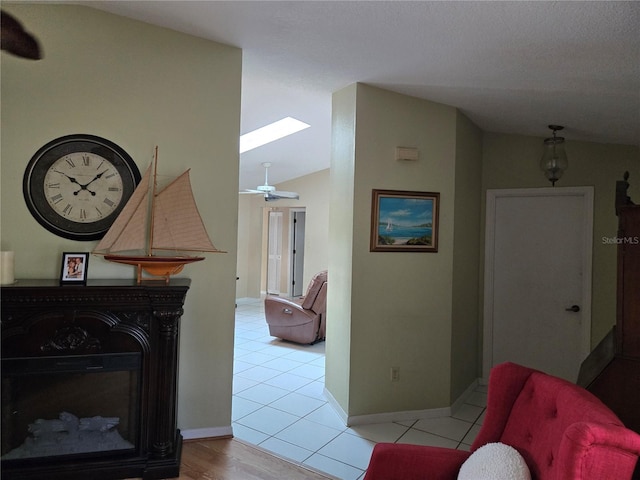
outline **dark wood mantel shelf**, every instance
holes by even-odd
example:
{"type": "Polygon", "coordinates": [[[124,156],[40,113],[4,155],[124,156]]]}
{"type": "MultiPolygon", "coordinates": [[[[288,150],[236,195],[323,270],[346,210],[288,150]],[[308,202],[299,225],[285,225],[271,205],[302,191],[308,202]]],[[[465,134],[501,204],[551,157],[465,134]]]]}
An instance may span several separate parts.
{"type": "MultiPolygon", "coordinates": [[[[127,422],[132,448],[97,454],[40,456],[24,459],[3,459],[1,463],[2,480],[66,479],[117,479],[130,478],[159,479],[179,476],[182,437],[176,423],[179,328],[185,297],[190,285],[190,279],[172,279],[169,283],[149,281],[138,284],[133,280],[91,280],[85,285],[60,285],[57,280],[19,280],[14,284],[1,287],[3,389],[2,398],[3,456],[9,448],[16,448],[16,441],[6,431],[11,429],[22,430],[26,420],[17,418],[21,412],[7,406],[10,401],[20,405],[23,388],[16,378],[24,378],[24,373],[12,373],[14,366],[26,359],[38,365],[64,358],[65,362],[96,357],[98,363],[102,357],[135,356],[138,370],[123,377],[136,379],[118,391],[133,392],[123,405],[132,412],[127,422]]],[[[97,388],[102,382],[101,377],[91,377],[87,367],[85,384],[94,382],[97,388]]],[[[110,398],[103,398],[108,410],[110,398]]],[[[81,395],[73,390],[68,397],[81,395]]],[[[80,370],[75,375],[81,377],[86,373],[80,370]]]]}

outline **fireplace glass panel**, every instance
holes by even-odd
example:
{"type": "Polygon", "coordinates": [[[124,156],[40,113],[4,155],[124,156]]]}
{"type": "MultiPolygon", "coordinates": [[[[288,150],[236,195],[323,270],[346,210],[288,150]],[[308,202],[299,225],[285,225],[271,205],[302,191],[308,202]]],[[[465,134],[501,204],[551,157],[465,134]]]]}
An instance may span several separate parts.
{"type": "Polygon", "coordinates": [[[127,353],[28,358],[2,359],[2,441],[1,450],[2,460],[82,454],[100,454],[121,453],[139,448],[141,380],[141,354],[137,352],[127,353]]]}

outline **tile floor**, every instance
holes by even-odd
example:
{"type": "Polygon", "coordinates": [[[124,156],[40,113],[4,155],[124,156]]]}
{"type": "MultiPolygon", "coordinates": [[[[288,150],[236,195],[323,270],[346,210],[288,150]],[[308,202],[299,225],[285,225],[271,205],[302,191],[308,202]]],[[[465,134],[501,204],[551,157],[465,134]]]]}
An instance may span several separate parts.
{"type": "Polygon", "coordinates": [[[236,312],[232,421],[234,437],[259,446],[280,456],[344,480],[357,480],[363,477],[375,442],[395,442],[468,449],[481,425],[486,404],[486,387],[480,387],[452,417],[416,420],[346,427],[324,395],[324,342],[306,346],[284,341],[270,336],[264,317],[264,305],[262,299],[247,298],[238,300],[236,312]]]}

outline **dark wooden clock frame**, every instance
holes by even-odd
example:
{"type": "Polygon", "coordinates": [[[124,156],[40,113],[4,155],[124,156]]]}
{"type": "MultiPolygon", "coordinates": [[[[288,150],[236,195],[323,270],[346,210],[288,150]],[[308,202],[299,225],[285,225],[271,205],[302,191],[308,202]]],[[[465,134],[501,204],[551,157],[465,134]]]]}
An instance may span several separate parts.
{"type": "Polygon", "coordinates": [[[190,283],[189,279],[174,279],[168,284],[155,282],[139,285],[129,280],[94,280],[85,285],[60,286],[57,280],[19,280],[16,284],[2,287],[2,360],[29,357],[86,355],[99,349],[106,352],[129,351],[133,345],[141,354],[141,380],[138,441],[134,452],[78,458],[74,456],[41,457],[27,460],[5,460],[1,462],[3,480],[27,480],[44,479],[53,480],[142,478],[146,480],[179,477],[182,437],[176,425],[179,326],[184,300],[190,283]],[[91,342],[83,342],[84,334],[91,342]],[[68,334],[70,327],[76,333],[68,334]]]}

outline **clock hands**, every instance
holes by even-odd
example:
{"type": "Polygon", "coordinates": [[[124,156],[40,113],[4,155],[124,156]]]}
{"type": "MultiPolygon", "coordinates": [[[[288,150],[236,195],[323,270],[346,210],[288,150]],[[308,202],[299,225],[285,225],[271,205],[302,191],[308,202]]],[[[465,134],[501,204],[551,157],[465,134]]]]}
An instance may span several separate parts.
{"type": "Polygon", "coordinates": [[[81,186],[82,188],[82,186],[75,178],[70,176],[63,172],[54,169],[55,172],[65,176],[73,183],[75,183],[81,186]]]}
{"type": "Polygon", "coordinates": [[[106,170],[98,174],[89,182],[83,186],[81,185],[84,188],[82,189],[86,189],[86,187],[95,181],[101,178],[108,170],[106,170]]]}
{"type": "Polygon", "coordinates": [[[106,170],[98,174],[89,182],[84,185],[78,182],[75,178],[70,176],[65,173],[58,170],[53,170],[57,173],[61,174],[65,176],[69,179],[71,183],[74,183],[80,186],[80,190],[74,191],[73,194],[78,195],[80,191],[85,190],[89,192],[92,196],[96,196],[96,192],[88,189],[87,187],[92,183],[97,180],[101,178],[108,170],[106,170]]]}

